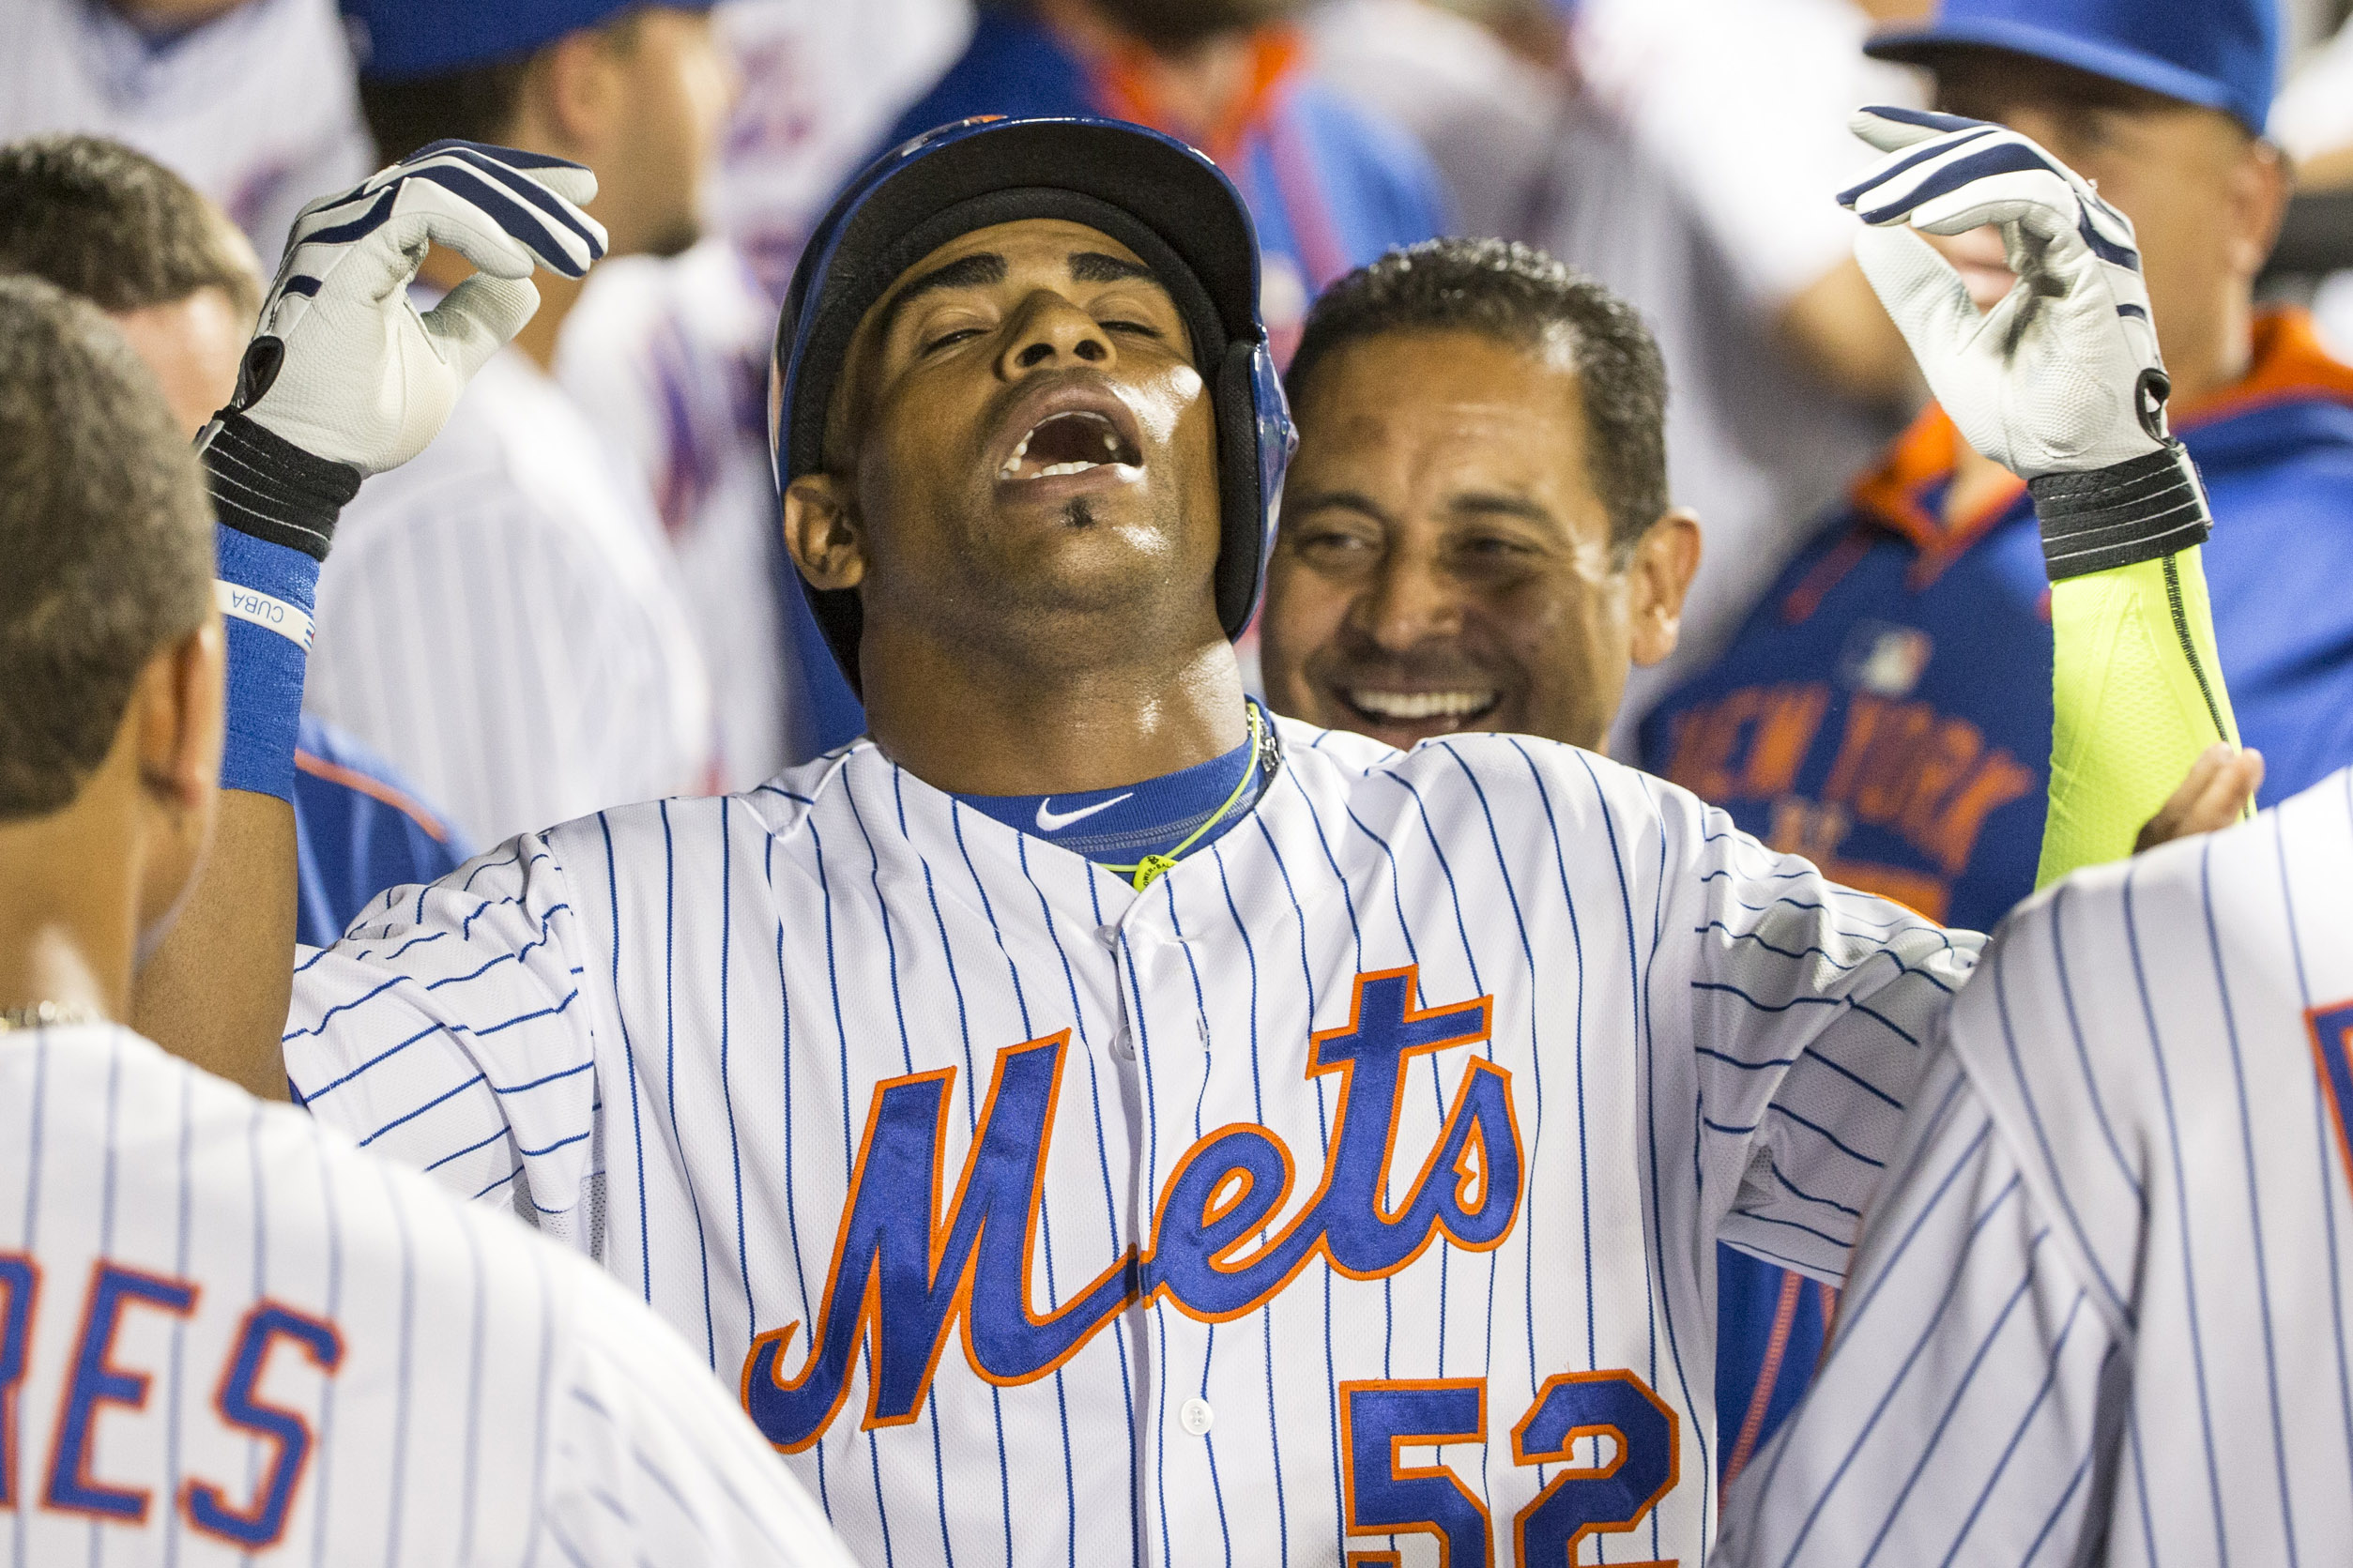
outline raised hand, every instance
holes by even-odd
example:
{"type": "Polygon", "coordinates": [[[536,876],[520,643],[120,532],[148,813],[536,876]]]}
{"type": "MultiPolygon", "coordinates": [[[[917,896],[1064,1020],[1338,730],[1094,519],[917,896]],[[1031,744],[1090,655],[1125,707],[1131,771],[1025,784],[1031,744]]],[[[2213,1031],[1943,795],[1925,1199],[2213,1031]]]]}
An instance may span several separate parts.
{"type": "Polygon", "coordinates": [[[605,232],[581,209],[597,190],[591,171],[565,160],[464,141],[434,143],[346,192],[311,204],[299,216],[243,363],[237,396],[222,418],[240,415],[303,451],[372,476],[409,461],[439,432],[472,374],[530,319],[540,298],[529,276],[540,266],[574,280],[605,252],[605,232]],[[427,312],[417,311],[407,288],[434,242],[454,251],[480,269],[427,312]]]}
{"type": "Polygon", "coordinates": [[[1909,343],[1939,402],[1973,448],[2025,479],[2103,468],[2154,452],[2163,445],[2166,382],[2131,223],[2087,183],[2029,139],[1991,123],[1905,109],[1876,107],[1856,112],[1851,128],[1888,156],[1838,199],[1869,225],[1856,239],[1856,259],[1909,343]],[[1999,227],[2017,283],[1992,310],[1979,312],[1955,269],[1920,234],[1955,235],[1987,224],[1999,227]]]}

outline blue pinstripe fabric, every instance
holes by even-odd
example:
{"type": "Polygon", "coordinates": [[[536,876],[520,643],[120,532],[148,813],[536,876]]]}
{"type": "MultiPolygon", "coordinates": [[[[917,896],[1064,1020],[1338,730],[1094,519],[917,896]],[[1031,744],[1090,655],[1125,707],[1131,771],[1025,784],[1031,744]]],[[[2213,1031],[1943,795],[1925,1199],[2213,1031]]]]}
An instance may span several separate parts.
{"type": "Polygon", "coordinates": [[[7,1390],[15,1468],[4,1560],[14,1564],[293,1562],[513,1566],[555,1550],[597,1568],[689,1563],[848,1568],[821,1517],[683,1345],[599,1270],[497,1215],[459,1205],[431,1182],[373,1159],[296,1110],[262,1104],[116,1027],[95,1026],[0,1034],[0,1258],[24,1256],[38,1270],[21,1383],[7,1390]],[[145,1388],[95,1404],[87,1450],[57,1457],[81,1366],[101,1364],[145,1388]],[[110,1270],[158,1284],[119,1312],[95,1363],[85,1350],[84,1296],[110,1270]],[[329,1337],[331,1356],[310,1354],[290,1339],[266,1339],[246,1383],[234,1372],[253,1323],[296,1317],[329,1337]],[[53,1471],[145,1498],[134,1518],[97,1518],[57,1492],[53,1471]],[[229,1419],[249,1402],[298,1425],[300,1444],[229,1419]],[[207,1490],[256,1538],[234,1539],[189,1499],[207,1490]],[[583,1498],[607,1499],[624,1529],[579,1531],[583,1498]],[[283,1509],[268,1506],[281,1463],[293,1466],[283,1509]],[[186,1311],[159,1307],[176,1290],[186,1311]]]}
{"type": "MultiPolygon", "coordinates": [[[[1167,1291],[1116,1313],[1063,1363],[1029,1380],[981,1378],[955,1327],[907,1419],[866,1424],[866,1362],[852,1363],[841,1410],[788,1456],[860,1554],[894,1563],[1103,1560],[1332,1563],[1389,1538],[1349,1535],[1337,1388],[1353,1378],[1485,1378],[1489,1436],[1436,1454],[1506,1533],[1559,1467],[1515,1463],[1509,1430],[1555,1374],[1625,1368],[1675,1412],[1685,1478],[1711,1474],[1712,1245],[1717,1236],[1835,1279],[1889,1153],[1925,1037],[1970,967],[1977,944],[1825,883],[1683,794],[1596,758],[1536,741],[1465,737],[1410,754],[1286,725],[1285,763],[1244,822],[1141,894],[1071,853],[958,805],[860,742],[743,796],[619,810],[524,840],[421,895],[403,894],[300,974],[287,1052],[297,1086],[337,1084],[317,1113],[365,1131],[399,1122],[378,1144],[466,1194],[510,1176],[519,1210],[639,1288],[735,1382],[755,1337],[794,1327],[776,1364],[797,1369],[810,1353],[872,1110],[889,1082],[944,1073],[937,1225],[979,1139],[1000,1051],[1069,1029],[1028,1240],[1032,1322],[1121,1256],[1175,1238],[1158,1204],[1181,1156],[1225,1129],[1261,1127],[1289,1152],[1296,1215],[1340,1149],[1343,1083],[1307,1071],[1310,1032],[1347,1028],[1358,975],[1416,964],[1419,1007],[1493,999],[1487,1038],[1410,1064],[1400,1080],[1386,1204],[1403,1203],[1476,1065],[1508,1074],[1520,1172],[1512,1227],[1484,1258],[1444,1238],[1386,1272],[1352,1279],[1320,1259],[1232,1323],[1204,1321],[1167,1291]]],[[[1713,1488],[1686,1481],[1604,1554],[1704,1559],[1713,1488]]],[[[1607,1445],[1580,1439],[1578,1463],[1602,1463],[1607,1445]]]]}
{"type": "Polygon", "coordinates": [[[1812,1393],[1735,1490],[1723,1556],[1734,1563],[1967,1562],[2181,1561],[2304,1564],[2341,1560],[2353,1532],[2353,1348],[2344,1312],[2353,1160],[2317,1064],[2353,1043],[2323,1037],[2353,993],[2353,772],[2341,773],[2241,827],[2073,878],[2016,913],[1946,1020],[1887,1190],[1872,1211],[1835,1341],[1812,1393]]]}

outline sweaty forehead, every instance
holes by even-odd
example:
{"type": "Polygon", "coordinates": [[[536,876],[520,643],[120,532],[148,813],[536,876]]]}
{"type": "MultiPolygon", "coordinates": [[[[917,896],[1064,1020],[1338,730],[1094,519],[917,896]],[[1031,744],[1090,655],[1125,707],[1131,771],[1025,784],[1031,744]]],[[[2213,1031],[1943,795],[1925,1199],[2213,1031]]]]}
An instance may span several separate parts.
{"type": "Polygon", "coordinates": [[[921,296],[944,289],[989,286],[1015,278],[1065,279],[1081,282],[1110,282],[1124,274],[1153,279],[1153,272],[1128,247],[1099,230],[1062,219],[1030,219],[986,226],[942,244],[902,272],[862,325],[869,334],[879,337],[905,306],[921,296]]]}

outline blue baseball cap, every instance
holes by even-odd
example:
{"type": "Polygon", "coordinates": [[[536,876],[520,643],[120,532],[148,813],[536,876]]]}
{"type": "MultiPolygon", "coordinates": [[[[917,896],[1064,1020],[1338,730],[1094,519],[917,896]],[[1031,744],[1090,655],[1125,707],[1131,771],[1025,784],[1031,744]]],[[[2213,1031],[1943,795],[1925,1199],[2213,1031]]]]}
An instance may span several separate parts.
{"type": "Polygon", "coordinates": [[[1879,32],[1865,46],[1867,54],[1882,59],[1933,68],[1939,56],[1956,47],[1993,48],[2054,62],[2185,102],[2226,112],[2255,135],[2263,134],[2277,84],[2280,43],[2279,0],[1946,0],[1928,24],[1879,32]]]}
{"type": "MultiPolygon", "coordinates": [[[[646,4],[645,0],[341,0],[341,9],[351,28],[361,78],[373,81],[414,80],[523,57],[572,32],[603,24],[646,4]]],[[[707,10],[712,0],[653,0],[667,9],[707,10]]]]}

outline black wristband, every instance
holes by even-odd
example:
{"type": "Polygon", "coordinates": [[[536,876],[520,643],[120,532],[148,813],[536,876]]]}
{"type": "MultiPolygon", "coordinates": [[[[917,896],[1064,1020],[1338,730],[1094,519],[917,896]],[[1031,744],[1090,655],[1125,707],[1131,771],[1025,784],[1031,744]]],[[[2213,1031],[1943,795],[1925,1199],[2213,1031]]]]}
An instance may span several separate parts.
{"type": "Polygon", "coordinates": [[[237,413],[217,420],[201,447],[218,521],[224,525],[272,543],[298,550],[323,562],[341,510],[357,495],[362,477],[349,465],[314,456],[237,413]]]}
{"type": "Polygon", "coordinates": [[[2185,449],[2170,439],[2160,450],[2098,470],[2041,476],[2028,483],[2040,525],[2049,578],[2055,582],[2150,560],[2201,544],[2210,534],[2211,523],[2204,494],[2185,449]]]}

